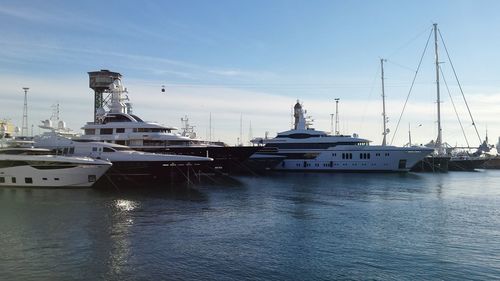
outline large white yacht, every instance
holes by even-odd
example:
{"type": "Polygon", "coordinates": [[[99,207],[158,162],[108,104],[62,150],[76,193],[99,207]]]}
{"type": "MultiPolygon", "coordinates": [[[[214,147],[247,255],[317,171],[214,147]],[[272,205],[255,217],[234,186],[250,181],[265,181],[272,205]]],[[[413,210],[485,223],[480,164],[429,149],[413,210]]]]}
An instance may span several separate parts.
{"type": "Polygon", "coordinates": [[[369,145],[370,141],[356,136],[342,135],[331,135],[323,131],[318,131],[309,127],[312,123],[307,121],[301,104],[297,101],[294,107],[294,129],[278,133],[275,138],[253,138],[252,143],[270,148],[277,149],[277,152],[269,153],[286,156],[284,160],[273,169],[278,170],[325,171],[383,171],[406,172],[415,164],[433,151],[433,149],[418,146],[418,147],[373,146],[369,145]]]}
{"type": "Polygon", "coordinates": [[[139,116],[132,114],[131,105],[128,101],[127,91],[122,84],[121,75],[107,70],[89,72],[91,88],[96,89],[95,84],[99,82],[98,88],[107,94],[107,108],[96,106],[94,122],[88,122],[82,127],[84,134],[78,138],[82,140],[105,142],[127,146],[135,150],[158,153],[178,154],[213,158],[211,170],[223,171],[236,168],[260,148],[250,146],[244,147],[232,147],[201,140],[190,135],[183,135],[172,132],[178,129],[171,126],[165,126],[155,122],[144,121],[139,116]]]}
{"type": "Polygon", "coordinates": [[[55,155],[51,155],[50,151],[46,149],[28,148],[20,147],[14,148],[0,148],[0,186],[23,187],[90,187],[96,183],[99,179],[111,166],[111,162],[85,157],[68,157],[55,155]]]}
{"type": "Polygon", "coordinates": [[[110,143],[75,140],[69,139],[54,132],[48,132],[36,137],[35,138],[35,146],[53,150],[58,154],[65,155],[87,156],[97,159],[105,159],[113,163],[113,167],[108,171],[107,175],[112,184],[129,185],[142,185],[148,183],[164,183],[184,181],[190,181],[208,166],[213,160],[212,158],[183,155],[160,154],[136,151],[126,146],[110,143]]]}

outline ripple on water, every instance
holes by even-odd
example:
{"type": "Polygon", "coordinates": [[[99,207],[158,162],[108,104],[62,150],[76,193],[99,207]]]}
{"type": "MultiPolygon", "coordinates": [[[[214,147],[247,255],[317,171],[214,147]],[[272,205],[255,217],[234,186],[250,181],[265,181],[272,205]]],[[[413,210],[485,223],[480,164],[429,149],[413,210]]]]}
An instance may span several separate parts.
{"type": "Polygon", "coordinates": [[[228,183],[199,184],[184,190],[135,190],[131,191],[0,189],[0,275],[7,280],[90,280],[94,279],[117,280],[173,279],[184,280],[322,280],[342,279],[409,280],[449,279],[491,280],[500,277],[500,195],[500,170],[474,173],[422,174],[322,174],[280,173],[266,177],[240,177],[228,183]]]}

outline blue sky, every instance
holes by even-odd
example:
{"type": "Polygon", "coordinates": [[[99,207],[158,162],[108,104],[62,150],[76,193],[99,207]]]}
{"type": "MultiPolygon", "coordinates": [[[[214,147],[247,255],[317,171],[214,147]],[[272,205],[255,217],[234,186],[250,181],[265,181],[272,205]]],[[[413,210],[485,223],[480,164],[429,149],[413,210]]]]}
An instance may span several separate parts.
{"type": "MultiPolygon", "coordinates": [[[[494,1],[0,1],[0,98],[0,118],[9,118],[19,125],[22,114],[21,86],[30,86],[30,124],[50,116],[50,105],[59,101],[64,119],[76,130],[92,118],[92,97],[88,85],[86,72],[105,68],[122,73],[137,114],[165,124],[180,126],[180,118],[188,114],[203,137],[208,127],[208,114],[212,113],[216,138],[234,143],[239,135],[239,117],[244,116],[244,139],[248,138],[250,121],[253,136],[289,129],[289,111],[296,99],[300,99],[314,118],[318,129],[329,130],[334,97],[341,97],[341,126],[345,133],[357,133],[378,143],[381,137],[379,57],[389,58],[386,66],[389,126],[394,131],[403,102],[433,22],[438,23],[482,135],[487,127],[492,138],[500,136],[500,122],[496,119],[500,100],[500,49],[498,12],[500,3],[494,1]],[[161,85],[167,85],[167,95],[159,92],[161,85]]],[[[424,123],[414,134],[419,143],[435,138],[435,91],[433,65],[433,48],[428,48],[408,109],[401,122],[404,129],[424,123]]],[[[444,127],[445,139],[452,144],[465,144],[448,96],[443,87],[444,127]]],[[[441,47],[442,67],[461,116],[467,115],[441,47]]],[[[395,136],[395,144],[405,144],[407,133],[400,130],[395,136]]],[[[473,129],[464,118],[468,139],[474,139],[473,129]]]]}

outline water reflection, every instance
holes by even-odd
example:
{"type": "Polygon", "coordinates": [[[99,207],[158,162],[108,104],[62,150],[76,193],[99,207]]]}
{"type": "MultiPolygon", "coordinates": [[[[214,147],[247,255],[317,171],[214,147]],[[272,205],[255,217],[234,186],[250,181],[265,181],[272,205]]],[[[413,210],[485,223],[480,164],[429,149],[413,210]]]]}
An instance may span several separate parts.
{"type": "Polygon", "coordinates": [[[121,199],[117,199],[116,201],[115,199],[115,205],[118,210],[123,211],[131,211],[135,209],[139,206],[139,203],[134,201],[121,199]]]}
{"type": "Polygon", "coordinates": [[[137,209],[140,205],[138,202],[125,199],[117,199],[110,202],[114,206],[108,209],[111,213],[108,230],[109,239],[110,245],[107,265],[109,265],[107,275],[112,276],[121,275],[127,268],[131,253],[131,242],[130,235],[133,224],[133,211],[137,209]]]}

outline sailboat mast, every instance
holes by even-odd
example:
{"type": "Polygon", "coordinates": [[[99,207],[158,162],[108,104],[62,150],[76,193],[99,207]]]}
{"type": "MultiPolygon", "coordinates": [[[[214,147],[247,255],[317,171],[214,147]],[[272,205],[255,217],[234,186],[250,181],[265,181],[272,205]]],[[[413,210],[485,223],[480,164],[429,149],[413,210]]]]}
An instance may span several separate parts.
{"type": "Polygon", "coordinates": [[[441,111],[440,104],[441,106],[440,95],[439,73],[439,65],[438,50],[437,23],[433,23],[434,28],[435,50],[435,59],[436,75],[436,79],[437,101],[437,117],[438,131],[438,135],[436,141],[436,147],[438,151],[438,155],[443,153],[442,148],[442,138],[441,117],[441,111]]]}
{"type": "Polygon", "coordinates": [[[242,129],[243,123],[242,114],[240,114],[240,130],[239,134],[240,133],[238,141],[238,145],[242,145],[243,141],[242,136],[242,129]]]}
{"type": "Polygon", "coordinates": [[[386,146],[386,137],[387,133],[386,122],[387,122],[385,104],[385,94],[384,75],[384,59],[380,59],[381,67],[381,74],[382,92],[383,110],[382,114],[383,118],[383,137],[382,146],[386,146]]]}
{"type": "Polygon", "coordinates": [[[340,99],[338,98],[333,99],[335,100],[336,105],[335,120],[335,135],[339,135],[339,119],[338,108],[338,104],[340,99]]]}

